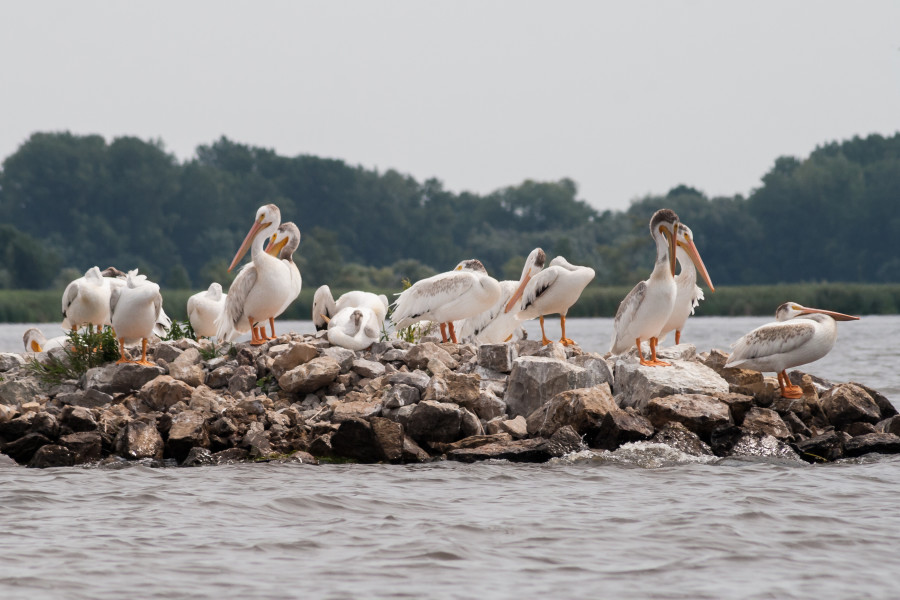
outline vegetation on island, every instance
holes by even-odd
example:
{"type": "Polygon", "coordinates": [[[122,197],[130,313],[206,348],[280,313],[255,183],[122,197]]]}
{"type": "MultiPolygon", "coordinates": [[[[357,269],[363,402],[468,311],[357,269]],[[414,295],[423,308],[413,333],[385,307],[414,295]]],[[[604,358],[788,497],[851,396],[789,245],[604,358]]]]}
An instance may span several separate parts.
{"type": "Polygon", "coordinates": [[[173,318],[183,319],[187,295],[218,280],[226,289],[233,276],[225,271],[258,206],[272,201],[281,207],[283,219],[296,221],[304,236],[295,258],[303,274],[304,292],[285,317],[308,318],[313,290],[326,282],[333,290],[364,289],[395,295],[406,278],[413,281],[453,267],[463,258],[478,257],[497,278],[518,279],[527,252],[539,245],[551,256],[564,254],[572,263],[590,265],[598,274],[570,315],[612,315],[626,290],[649,273],[655,251],[646,230],[650,215],[661,206],[672,207],[691,228],[718,292],[706,295],[702,314],[768,314],[789,295],[795,301],[855,312],[898,312],[898,285],[900,281],[900,215],[895,209],[900,193],[900,133],[888,138],[878,135],[825,144],[805,158],[779,157],[751,195],[710,198],[694,187],[679,185],[664,195],[636,199],[626,211],[598,211],[579,195],[575,181],[525,182],[484,195],[449,192],[437,178],[421,182],[393,170],[381,172],[313,156],[286,157],[224,138],[198,149],[194,158],[180,163],[160,142],[64,133],[36,133],[2,163],[0,187],[0,321],[56,321],[59,317],[59,297],[64,286],[92,265],[139,269],[163,287],[166,309],[173,318]],[[743,286],[789,285],[770,295],[755,286],[751,295],[743,286]]]}

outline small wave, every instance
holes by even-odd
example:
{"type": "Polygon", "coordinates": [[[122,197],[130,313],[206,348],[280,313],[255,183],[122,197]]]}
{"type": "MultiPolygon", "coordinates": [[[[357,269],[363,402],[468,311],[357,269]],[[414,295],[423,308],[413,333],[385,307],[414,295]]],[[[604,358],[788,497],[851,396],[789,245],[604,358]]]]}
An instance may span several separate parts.
{"type": "Polygon", "coordinates": [[[649,469],[653,469],[684,464],[707,464],[716,462],[720,458],[713,456],[700,456],[688,454],[665,444],[650,442],[632,442],[623,445],[613,452],[605,451],[592,451],[590,459],[602,463],[612,463],[649,469]]]}

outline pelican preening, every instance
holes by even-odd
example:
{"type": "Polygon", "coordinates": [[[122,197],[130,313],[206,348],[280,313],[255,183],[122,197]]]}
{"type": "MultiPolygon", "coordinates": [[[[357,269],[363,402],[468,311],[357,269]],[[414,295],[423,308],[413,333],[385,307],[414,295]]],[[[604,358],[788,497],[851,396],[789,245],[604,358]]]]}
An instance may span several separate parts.
{"type": "Polygon", "coordinates": [[[96,265],[87,270],[83,276],[69,283],[62,296],[62,313],[64,320],[73,331],[85,325],[90,326],[95,325],[99,328],[110,324],[110,285],[96,265]]]}
{"type": "Polygon", "coordinates": [[[279,225],[278,229],[272,237],[266,250],[267,254],[277,257],[287,268],[290,275],[290,290],[277,312],[268,319],[271,329],[271,336],[266,336],[264,324],[258,328],[257,336],[264,340],[276,338],[274,323],[274,318],[280,316],[300,294],[302,287],[302,278],[298,268],[292,257],[299,246],[301,238],[300,229],[292,222],[286,222],[279,225]]]}
{"type": "Polygon", "coordinates": [[[222,285],[214,281],[209,287],[207,291],[192,295],[187,302],[188,319],[195,333],[199,336],[211,337],[216,334],[216,327],[215,322],[224,308],[226,296],[222,291],[222,285]]]}
{"type": "Polygon", "coordinates": [[[23,334],[23,342],[27,352],[42,352],[57,348],[62,348],[66,346],[68,340],[67,336],[56,336],[48,340],[39,328],[30,328],[23,334]]]}
{"type": "Polygon", "coordinates": [[[657,255],[655,265],[649,279],[638,283],[620,304],[614,320],[614,334],[610,350],[614,354],[620,354],[636,344],[641,366],[669,366],[670,363],[658,360],[656,354],[656,349],[660,332],[669,319],[677,293],[675,278],[676,262],[676,243],[678,216],[669,209],[662,209],[655,212],[650,221],[650,233],[656,244],[657,255]],[[650,339],[651,358],[648,362],[642,355],[641,339],[650,339]]]}
{"type": "Polygon", "coordinates": [[[380,338],[381,333],[389,305],[387,296],[361,291],[350,291],[342,295],[335,301],[328,285],[322,285],[317,289],[313,299],[312,316],[313,322],[317,330],[327,329],[327,337],[332,344],[355,350],[365,349],[380,338]]]}
{"type": "Polygon", "coordinates": [[[704,297],[702,290],[696,283],[698,269],[712,292],[716,291],[693,240],[693,233],[687,225],[679,222],[677,227],[676,242],[676,259],[682,270],[675,278],[677,292],[671,313],[666,323],[663,327],[658,337],[661,342],[670,331],[675,331],[675,345],[680,343],[681,333],[689,316],[694,313],[694,309],[704,297]]]}
{"type": "Polygon", "coordinates": [[[459,263],[453,271],[438,274],[417,282],[400,294],[393,304],[395,308],[392,318],[398,331],[422,320],[429,320],[440,323],[443,342],[448,341],[447,324],[449,324],[449,340],[458,343],[453,322],[474,316],[487,310],[499,299],[501,292],[499,283],[488,275],[481,261],[470,259],[459,263]]]}
{"type": "Polygon", "coordinates": [[[379,328],[386,317],[389,305],[388,298],[384,295],[377,295],[373,293],[362,291],[350,291],[343,294],[335,301],[328,285],[322,285],[315,292],[312,309],[312,319],[317,331],[327,329],[331,320],[337,313],[346,308],[367,308],[373,311],[379,324],[379,328]]]}
{"type": "Polygon", "coordinates": [[[162,309],[162,298],[158,285],[147,280],[145,275],[138,275],[136,269],[128,272],[124,285],[112,287],[110,295],[109,306],[112,326],[119,341],[120,357],[118,363],[135,362],[145,365],[152,365],[147,359],[147,340],[153,333],[162,309]],[[124,345],[125,340],[138,340],[142,341],[142,355],[139,361],[129,361],[125,358],[124,345]]]}
{"type": "Polygon", "coordinates": [[[276,205],[268,204],[259,208],[253,224],[227,270],[231,271],[250,248],[252,261],[243,267],[229,288],[224,309],[216,322],[217,329],[216,336],[220,341],[231,341],[238,333],[251,332],[251,345],[262,345],[266,340],[260,337],[255,325],[275,317],[292,292],[291,271],[286,262],[263,251],[263,244],[271,236],[276,233],[280,224],[280,211],[276,205]]]}
{"type": "Polygon", "coordinates": [[[802,398],[802,389],[791,383],[785,369],[809,363],[824,357],[833,348],[837,335],[836,321],[858,320],[858,317],[830,311],[806,307],[794,302],[787,302],[776,308],[776,322],[765,324],[746,334],[733,344],[733,352],[724,367],[737,367],[769,372],[776,372],[782,396],[786,398],[802,398]]]}

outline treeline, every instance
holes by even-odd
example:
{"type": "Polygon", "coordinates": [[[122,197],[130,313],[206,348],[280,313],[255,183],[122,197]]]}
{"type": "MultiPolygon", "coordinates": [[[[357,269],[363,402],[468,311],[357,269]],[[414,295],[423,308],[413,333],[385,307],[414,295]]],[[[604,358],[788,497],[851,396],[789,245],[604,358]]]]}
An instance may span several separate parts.
{"type": "Polygon", "coordinates": [[[296,256],[307,290],[327,282],[331,287],[400,290],[403,277],[413,280],[453,267],[460,259],[478,257],[496,277],[518,278],[527,252],[536,246],[598,271],[593,286],[629,286],[648,275],[655,251],[646,227],[651,213],[662,206],[672,207],[692,230],[715,285],[737,285],[812,282],[900,282],[900,134],[888,138],[876,135],[822,146],[805,159],[780,157],[749,197],[709,197],[683,184],[664,195],[635,200],[627,211],[597,211],[580,197],[574,181],[526,182],[485,195],[448,192],[436,178],[421,182],[395,171],[380,172],[312,156],[286,157],[224,138],[197,149],[196,156],[182,164],[158,142],[122,136],[107,143],[102,137],[38,132],[3,162],[0,182],[0,288],[58,289],[93,265],[139,268],[166,289],[203,289],[212,281],[229,282],[226,267],[246,232],[259,205],[272,202],[281,207],[283,219],[296,221],[304,236],[296,256]]]}

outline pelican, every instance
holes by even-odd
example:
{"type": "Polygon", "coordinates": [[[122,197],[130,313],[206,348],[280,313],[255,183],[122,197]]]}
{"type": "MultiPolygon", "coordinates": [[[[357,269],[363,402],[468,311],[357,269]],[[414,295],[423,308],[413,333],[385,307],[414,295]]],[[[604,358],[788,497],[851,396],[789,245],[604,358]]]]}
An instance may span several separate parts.
{"type": "Polygon", "coordinates": [[[381,330],[381,322],[373,309],[366,307],[355,307],[347,306],[336,313],[328,322],[327,337],[332,344],[352,350],[363,350],[379,339],[381,330]]]}
{"type": "Polygon", "coordinates": [[[215,321],[221,313],[225,304],[226,296],[222,291],[222,285],[214,281],[205,292],[200,292],[193,295],[187,300],[187,308],[188,318],[195,333],[199,336],[211,337],[216,334],[215,321]]]}
{"type": "Polygon", "coordinates": [[[449,322],[449,339],[454,343],[458,343],[453,322],[474,316],[490,308],[498,299],[501,293],[499,283],[488,275],[482,263],[474,258],[460,262],[453,271],[442,273],[420,280],[402,292],[394,303],[394,311],[392,318],[398,331],[422,320],[439,322],[443,341],[448,342],[447,326],[449,322]]]}
{"type": "Polygon", "coordinates": [[[285,262],[263,251],[263,243],[276,232],[280,223],[280,210],[273,203],[259,207],[254,222],[228,269],[230,272],[251,247],[252,262],[244,266],[230,286],[223,311],[216,322],[218,340],[230,341],[239,333],[251,332],[251,345],[263,345],[266,340],[260,337],[254,325],[274,317],[291,294],[291,272],[285,262]]]}
{"type": "MultiPolygon", "coordinates": [[[[127,274],[111,266],[101,272],[105,281],[109,288],[111,293],[116,289],[126,285],[127,274]]],[[[153,329],[152,333],[159,338],[165,337],[172,324],[171,318],[167,315],[161,306],[160,311],[153,329]]],[[[133,269],[134,277],[142,277],[146,279],[145,275],[138,275],[138,269],[133,269]]]]}
{"type": "Polygon", "coordinates": [[[681,268],[681,272],[675,277],[677,292],[671,315],[658,336],[661,342],[671,330],[675,330],[675,345],[680,343],[681,333],[689,316],[694,314],[694,309],[704,297],[702,290],[696,283],[698,269],[712,292],[715,290],[705,266],[693,241],[693,234],[689,227],[680,222],[677,227],[676,242],[676,259],[681,268]]]}
{"type": "Polygon", "coordinates": [[[74,280],[67,285],[62,297],[62,314],[65,322],[74,331],[83,325],[95,325],[99,328],[110,323],[110,288],[98,267],[94,266],[87,270],[83,277],[74,280]]]}
{"type": "Polygon", "coordinates": [[[655,265],[649,279],[638,283],[621,302],[614,320],[614,334],[611,346],[612,354],[620,354],[636,344],[641,366],[669,366],[671,364],[657,359],[656,350],[659,334],[671,314],[677,293],[677,289],[674,276],[676,268],[676,235],[678,216],[669,209],[662,209],[655,212],[650,221],[650,233],[656,244],[657,254],[655,265]],[[641,349],[641,340],[650,338],[651,357],[649,361],[644,358],[641,349]]]}
{"type": "Polygon", "coordinates": [[[266,251],[269,255],[278,257],[288,268],[290,275],[290,291],[281,307],[269,320],[271,331],[271,337],[266,336],[264,323],[259,329],[258,337],[265,339],[275,339],[274,318],[282,314],[299,295],[302,287],[302,279],[298,268],[293,259],[293,254],[299,246],[301,235],[298,227],[292,222],[281,223],[271,239],[266,251]]]}
{"type": "Polygon", "coordinates": [[[27,352],[42,352],[57,348],[65,348],[68,342],[67,336],[57,336],[48,340],[38,328],[30,328],[24,332],[23,341],[27,352]]]}
{"type": "Polygon", "coordinates": [[[544,314],[559,314],[561,325],[561,344],[568,346],[576,343],[572,340],[566,337],[565,322],[568,309],[577,301],[584,289],[595,276],[594,270],[588,267],[572,265],[563,256],[557,256],[550,262],[550,266],[533,277],[524,279],[515,293],[506,306],[505,311],[511,312],[520,298],[519,310],[515,317],[518,320],[529,320],[539,316],[542,333],[542,342],[545,346],[551,342],[546,336],[544,329],[544,314]]]}
{"type": "Polygon", "coordinates": [[[792,384],[786,373],[786,369],[815,361],[825,356],[832,349],[837,337],[836,321],[858,320],[858,317],[830,311],[806,307],[794,302],[786,302],[778,307],[775,312],[776,322],[765,324],[746,334],[732,345],[733,351],[724,367],[737,367],[761,371],[776,372],[782,397],[793,399],[803,397],[800,387],[792,384]]]}
{"type": "Polygon", "coordinates": [[[315,292],[312,309],[312,319],[317,331],[327,329],[332,318],[339,312],[346,308],[367,308],[374,312],[379,329],[387,314],[389,303],[387,296],[363,291],[350,291],[343,294],[335,301],[328,285],[322,285],[315,292]]]}
{"type": "Polygon", "coordinates": [[[519,311],[506,311],[505,308],[513,296],[531,280],[543,268],[545,261],[545,254],[541,248],[535,248],[526,259],[520,279],[516,281],[509,280],[499,282],[501,292],[497,301],[488,309],[459,323],[459,330],[460,338],[465,339],[472,338],[477,343],[503,343],[510,340],[521,324],[516,317],[519,311]]]}
{"type": "Polygon", "coordinates": [[[120,358],[116,363],[133,362],[144,365],[153,365],[147,359],[147,340],[153,333],[162,308],[162,297],[157,284],[147,280],[146,276],[137,274],[137,269],[128,272],[124,285],[112,288],[110,296],[110,305],[111,323],[119,342],[120,358]],[[125,357],[124,346],[125,340],[138,340],[142,341],[142,352],[141,359],[137,361],[128,361],[125,357]]]}

